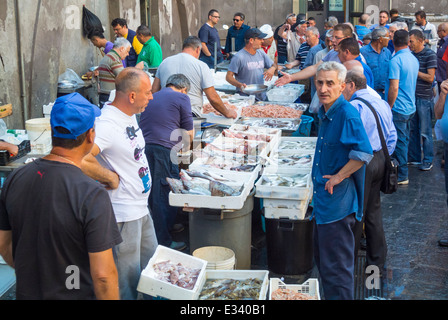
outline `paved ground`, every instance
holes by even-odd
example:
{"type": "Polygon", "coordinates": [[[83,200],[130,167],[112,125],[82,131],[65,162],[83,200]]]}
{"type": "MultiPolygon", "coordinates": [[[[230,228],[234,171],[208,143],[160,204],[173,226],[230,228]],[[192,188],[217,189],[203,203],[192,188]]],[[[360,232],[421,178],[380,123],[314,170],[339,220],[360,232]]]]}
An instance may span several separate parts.
{"type": "MultiPolygon", "coordinates": [[[[361,250],[356,271],[356,299],[375,298],[399,300],[448,300],[448,248],[439,247],[437,241],[441,238],[448,238],[448,214],[444,181],[444,174],[440,164],[441,160],[441,153],[437,152],[434,167],[430,172],[423,172],[415,168],[410,168],[410,184],[399,188],[398,192],[392,195],[384,195],[382,199],[384,225],[388,248],[386,275],[381,290],[369,291],[364,287],[363,273],[365,258],[361,250]]],[[[252,269],[263,270],[268,270],[266,248],[266,236],[262,229],[261,219],[258,212],[252,215],[252,269]]],[[[314,267],[308,274],[293,276],[284,276],[286,283],[301,283],[309,277],[318,277],[318,271],[314,267]]],[[[183,232],[175,236],[177,240],[183,240],[188,242],[189,235],[188,228],[183,232]]],[[[3,295],[0,300],[11,300],[15,299],[14,288],[3,295]]],[[[180,216],[180,221],[188,225],[188,216],[184,214],[180,216]]],[[[283,275],[276,275],[271,272],[270,276],[280,277],[283,275]]],[[[438,143],[435,149],[440,150],[438,143]]],[[[188,247],[184,252],[189,253],[188,247]]]]}

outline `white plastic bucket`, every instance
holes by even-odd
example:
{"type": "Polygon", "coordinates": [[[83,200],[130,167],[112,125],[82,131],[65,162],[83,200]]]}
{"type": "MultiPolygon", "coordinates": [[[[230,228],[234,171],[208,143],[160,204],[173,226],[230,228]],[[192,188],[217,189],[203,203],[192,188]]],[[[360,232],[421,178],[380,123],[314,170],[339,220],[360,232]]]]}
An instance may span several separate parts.
{"type": "Polygon", "coordinates": [[[235,253],[230,249],[223,247],[209,246],[211,247],[203,247],[198,249],[193,252],[193,256],[197,258],[202,259],[208,261],[206,270],[233,270],[236,264],[235,253]]]}
{"type": "Polygon", "coordinates": [[[51,151],[52,146],[51,131],[50,118],[37,118],[26,121],[25,126],[31,146],[31,153],[36,154],[45,154],[51,151]]]}

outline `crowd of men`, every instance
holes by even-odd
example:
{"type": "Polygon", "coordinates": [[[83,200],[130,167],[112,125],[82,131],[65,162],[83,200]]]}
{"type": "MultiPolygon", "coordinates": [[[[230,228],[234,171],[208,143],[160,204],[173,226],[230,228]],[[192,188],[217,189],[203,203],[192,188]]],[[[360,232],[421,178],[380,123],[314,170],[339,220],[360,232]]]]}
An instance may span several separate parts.
{"type": "MultiPolygon", "coordinates": [[[[432,170],[434,154],[432,119],[435,111],[448,154],[448,112],[444,112],[448,90],[447,70],[448,58],[448,23],[441,23],[437,29],[427,21],[424,11],[417,11],[414,25],[402,21],[395,11],[381,11],[378,25],[367,26],[368,16],[362,15],[357,26],[329,17],[325,22],[325,32],[321,34],[313,18],[288,14],[284,22],[276,28],[266,24],[257,29],[246,25],[244,13],[236,12],[222,51],[216,26],[221,18],[218,10],[211,10],[197,35],[185,38],[181,53],[163,59],[161,47],[144,24],[135,31],[129,29],[125,19],[116,19],[111,23],[117,38],[113,43],[106,40],[101,32],[92,33],[89,40],[105,54],[98,67],[100,107],[93,105],[76,93],[56,99],[51,118],[53,149],[49,155],[13,172],[5,183],[0,200],[0,254],[17,271],[17,299],[138,299],[137,286],[140,275],[159,244],[178,250],[185,249],[186,243],[173,241],[172,233],[181,231],[184,226],[176,224],[177,208],[170,207],[168,178],[181,179],[176,156],[183,147],[189,148],[194,135],[193,118],[200,115],[205,95],[212,106],[227,118],[236,118],[238,114],[225,105],[214,87],[212,68],[225,59],[230,59],[226,80],[242,94],[248,84],[262,83],[278,74],[277,87],[296,81],[308,81],[310,92],[310,113],[316,121],[318,139],[312,173],[314,187],[313,208],[315,261],[321,276],[325,299],[354,299],[354,264],[363,233],[367,247],[367,265],[376,266],[382,276],[387,253],[381,213],[381,189],[387,157],[392,157],[399,162],[398,177],[400,186],[409,184],[408,165],[418,165],[422,171],[432,170]],[[78,269],[79,282],[67,286],[67,276],[78,269]],[[145,70],[157,68],[153,84],[145,70]],[[296,73],[283,73],[284,69],[298,68],[296,73]]],[[[264,100],[265,96],[257,94],[257,99],[264,100]]]]}

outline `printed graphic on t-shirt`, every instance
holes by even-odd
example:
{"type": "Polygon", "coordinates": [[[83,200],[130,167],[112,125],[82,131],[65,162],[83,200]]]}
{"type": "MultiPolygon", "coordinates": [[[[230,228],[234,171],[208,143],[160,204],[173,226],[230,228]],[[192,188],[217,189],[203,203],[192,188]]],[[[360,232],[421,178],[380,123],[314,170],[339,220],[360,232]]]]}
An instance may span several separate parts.
{"type": "MultiPolygon", "coordinates": [[[[138,141],[138,132],[141,132],[140,128],[135,129],[134,125],[126,128],[126,133],[130,143],[131,147],[134,148],[134,160],[145,165],[148,164],[144,158],[145,154],[144,155],[145,147],[141,147],[138,141]]],[[[142,181],[143,185],[143,189],[142,194],[148,193],[151,189],[151,185],[150,172],[149,167],[141,167],[138,172],[138,175],[142,181]]]]}
{"type": "Polygon", "coordinates": [[[264,69],[264,62],[263,60],[259,60],[261,61],[249,62],[247,64],[247,68],[250,70],[264,69]]]}

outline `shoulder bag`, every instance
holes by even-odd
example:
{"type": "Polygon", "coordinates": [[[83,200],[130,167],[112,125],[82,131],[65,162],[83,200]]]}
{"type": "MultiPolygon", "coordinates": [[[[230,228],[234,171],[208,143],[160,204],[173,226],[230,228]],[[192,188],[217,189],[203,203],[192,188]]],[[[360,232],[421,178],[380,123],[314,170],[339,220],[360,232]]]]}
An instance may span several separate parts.
{"type": "Polygon", "coordinates": [[[380,190],[385,194],[392,194],[396,192],[398,188],[398,162],[396,159],[392,159],[389,154],[385,140],[380,121],[378,115],[376,111],[370,103],[364,99],[360,98],[355,98],[355,100],[359,100],[368,106],[374,115],[376,120],[377,124],[378,131],[386,161],[386,165],[384,177],[382,183],[380,190]]]}

